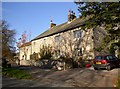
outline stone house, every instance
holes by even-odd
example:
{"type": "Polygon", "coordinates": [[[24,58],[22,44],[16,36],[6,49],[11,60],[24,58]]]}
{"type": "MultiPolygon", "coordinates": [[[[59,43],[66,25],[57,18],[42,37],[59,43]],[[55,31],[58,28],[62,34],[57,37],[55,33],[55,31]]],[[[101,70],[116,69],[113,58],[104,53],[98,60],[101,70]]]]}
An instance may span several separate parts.
{"type": "MultiPolygon", "coordinates": [[[[82,57],[84,59],[93,59],[95,55],[95,50],[96,45],[99,45],[100,41],[105,34],[103,28],[99,27],[90,29],[86,29],[86,30],[81,29],[81,26],[84,25],[87,20],[91,18],[91,16],[88,16],[84,18],[76,18],[75,13],[69,11],[68,16],[68,21],[59,25],[57,25],[51,21],[50,24],[50,28],[38,36],[31,40],[31,41],[24,44],[20,47],[20,60],[30,60],[30,55],[35,54],[33,53],[38,53],[40,52],[40,48],[44,46],[43,45],[47,46],[49,45],[51,46],[55,56],[68,56],[73,58],[78,57],[82,57]],[[97,36],[101,36],[100,38],[97,36]]],[[[39,58],[40,58],[39,54],[38,57],[39,58]]]]}

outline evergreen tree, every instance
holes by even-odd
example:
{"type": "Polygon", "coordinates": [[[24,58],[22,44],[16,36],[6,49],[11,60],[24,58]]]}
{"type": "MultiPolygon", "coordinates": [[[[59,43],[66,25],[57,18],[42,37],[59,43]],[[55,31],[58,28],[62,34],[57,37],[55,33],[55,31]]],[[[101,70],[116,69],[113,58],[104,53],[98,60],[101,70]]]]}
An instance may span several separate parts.
{"type": "MultiPolygon", "coordinates": [[[[107,31],[108,35],[106,35],[102,44],[105,44],[103,45],[102,45],[102,49],[104,49],[104,47],[108,46],[109,43],[114,44],[114,46],[118,46],[120,50],[120,22],[119,24],[120,18],[120,3],[118,2],[76,2],[75,2],[77,6],[78,4],[78,11],[79,11],[81,15],[80,14],[81,19],[82,17],[91,16],[91,18],[87,21],[86,21],[85,25],[82,26],[83,29],[88,28],[95,28],[97,26],[104,26],[106,31],[107,31]]],[[[112,49],[114,48],[113,46],[112,49]]]]}

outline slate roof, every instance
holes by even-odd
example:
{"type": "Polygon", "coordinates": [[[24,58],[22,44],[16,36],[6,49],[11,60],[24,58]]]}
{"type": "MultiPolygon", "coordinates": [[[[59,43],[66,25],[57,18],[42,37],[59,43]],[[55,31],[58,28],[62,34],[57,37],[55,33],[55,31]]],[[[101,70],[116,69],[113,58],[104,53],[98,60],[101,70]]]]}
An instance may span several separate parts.
{"type": "Polygon", "coordinates": [[[89,19],[90,19],[91,16],[88,16],[84,18],[77,18],[73,20],[70,22],[66,22],[64,23],[51,28],[50,28],[46,31],[41,34],[33,39],[32,41],[35,40],[46,37],[59,33],[64,32],[70,30],[71,30],[80,26],[86,23],[84,22],[89,19]]]}

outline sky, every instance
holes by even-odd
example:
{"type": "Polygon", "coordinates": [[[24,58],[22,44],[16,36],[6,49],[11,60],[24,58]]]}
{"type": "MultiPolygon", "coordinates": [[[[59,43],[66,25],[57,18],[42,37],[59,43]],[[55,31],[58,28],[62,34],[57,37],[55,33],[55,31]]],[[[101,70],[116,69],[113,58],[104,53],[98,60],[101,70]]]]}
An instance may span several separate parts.
{"type": "Polygon", "coordinates": [[[27,38],[32,40],[34,38],[39,35],[45,31],[49,29],[50,23],[51,18],[52,20],[52,21],[58,25],[63,23],[66,22],[67,22],[68,17],[68,12],[69,10],[73,10],[78,18],[79,14],[79,13],[77,9],[78,8],[76,4],[73,2],[2,2],[2,19],[6,21],[9,25],[10,30],[11,29],[15,29],[17,34],[16,35],[16,40],[18,40],[21,36],[24,31],[26,31],[26,34],[29,35],[27,38]],[[31,33],[31,37],[30,35],[31,33]]]}

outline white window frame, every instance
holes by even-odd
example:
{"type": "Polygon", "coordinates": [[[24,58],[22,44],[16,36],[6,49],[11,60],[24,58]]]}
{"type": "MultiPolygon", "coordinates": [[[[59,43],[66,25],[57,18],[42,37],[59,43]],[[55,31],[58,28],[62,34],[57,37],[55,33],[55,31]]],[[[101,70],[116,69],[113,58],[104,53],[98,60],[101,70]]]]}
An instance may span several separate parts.
{"type": "Polygon", "coordinates": [[[55,38],[55,42],[60,42],[61,38],[61,36],[60,35],[56,35],[55,38]]]}
{"type": "Polygon", "coordinates": [[[80,30],[75,30],[74,33],[74,38],[82,38],[82,31],[80,30]],[[77,35],[78,34],[80,35],[77,35]]]}

